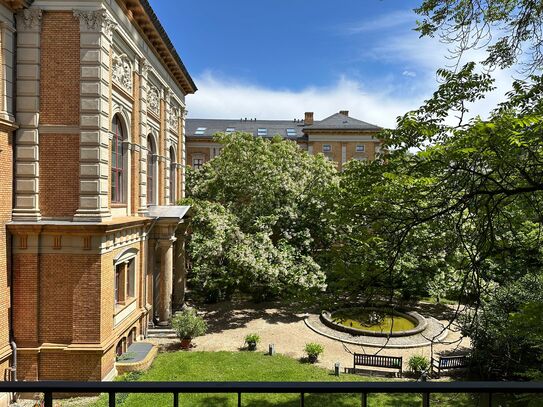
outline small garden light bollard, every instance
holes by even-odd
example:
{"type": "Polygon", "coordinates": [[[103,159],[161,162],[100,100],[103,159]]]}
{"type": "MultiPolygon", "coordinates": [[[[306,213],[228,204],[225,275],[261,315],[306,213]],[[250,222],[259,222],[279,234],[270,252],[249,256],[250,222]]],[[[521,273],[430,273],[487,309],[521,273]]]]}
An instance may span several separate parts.
{"type": "Polygon", "coordinates": [[[336,376],[339,376],[340,374],[340,363],[339,361],[334,364],[334,372],[336,376]]]}
{"type": "Polygon", "coordinates": [[[273,344],[269,344],[269,355],[271,356],[275,355],[275,345],[273,344]]]}

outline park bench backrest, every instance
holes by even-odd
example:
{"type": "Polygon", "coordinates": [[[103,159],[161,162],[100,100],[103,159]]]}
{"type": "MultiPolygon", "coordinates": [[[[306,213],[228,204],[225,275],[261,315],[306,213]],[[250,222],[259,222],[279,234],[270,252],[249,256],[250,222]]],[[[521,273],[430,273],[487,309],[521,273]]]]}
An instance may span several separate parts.
{"type": "Polygon", "coordinates": [[[402,365],[402,357],[393,357],[389,356],[373,355],[360,354],[354,353],[354,365],[368,366],[375,367],[396,368],[401,369],[402,365]]]}
{"type": "Polygon", "coordinates": [[[450,357],[440,357],[439,363],[439,367],[444,369],[451,368],[456,368],[465,367],[467,366],[469,361],[467,356],[452,356],[450,357]]]}

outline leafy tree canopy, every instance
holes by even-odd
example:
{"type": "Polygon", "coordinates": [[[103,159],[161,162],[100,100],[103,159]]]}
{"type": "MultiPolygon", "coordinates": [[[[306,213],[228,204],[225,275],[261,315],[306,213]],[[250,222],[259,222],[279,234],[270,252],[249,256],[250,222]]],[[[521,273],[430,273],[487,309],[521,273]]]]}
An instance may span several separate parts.
{"type": "Polygon", "coordinates": [[[193,222],[193,236],[189,248],[193,264],[193,282],[195,287],[201,287],[207,295],[216,299],[226,296],[234,290],[239,289],[250,292],[256,296],[281,294],[286,291],[324,288],[324,274],[315,258],[330,246],[334,236],[334,230],[330,214],[332,208],[326,205],[337,184],[337,173],[334,165],[322,156],[310,156],[294,143],[275,137],[270,140],[253,137],[250,133],[217,134],[215,140],[223,146],[220,155],[204,165],[202,169],[190,172],[187,184],[187,189],[195,210],[193,222]]]}
{"type": "Polygon", "coordinates": [[[421,6],[414,10],[424,18],[418,24],[417,30],[423,36],[430,36],[439,35],[443,41],[453,45],[453,54],[458,57],[466,50],[471,48],[486,47],[489,54],[484,62],[487,66],[504,68],[509,67],[520,61],[525,66],[526,70],[533,73],[539,71],[543,66],[543,2],[536,0],[423,0],[421,6]]]}

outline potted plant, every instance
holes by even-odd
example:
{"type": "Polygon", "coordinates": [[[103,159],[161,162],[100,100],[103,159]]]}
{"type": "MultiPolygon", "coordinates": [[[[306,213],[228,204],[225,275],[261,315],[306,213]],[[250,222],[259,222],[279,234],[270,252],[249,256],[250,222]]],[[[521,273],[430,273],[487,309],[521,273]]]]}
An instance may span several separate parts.
{"type": "Polygon", "coordinates": [[[320,355],[324,352],[324,346],[317,343],[307,343],[305,346],[305,351],[308,357],[309,362],[311,363],[315,363],[320,355]]]}
{"type": "Polygon", "coordinates": [[[415,375],[419,376],[428,369],[430,365],[430,361],[425,357],[421,355],[412,355],[408,361],[408,365],[410,369],[415,375]]]}
{"type": "Polygon", "coordinates": [[[261,339],[259,335],[255,333],[251,333],[245,336],[245,343],[247,344],[248,350],[252,351],[256,350],[257,345],[260,341],[261,339]]]}
{"type": "Polygon", "coordinates": [[[198,315],[195,309],[187,308],[175,314],[172,320],[172,327],[176,332],[177,336],[181,339],[181,349],[188,349],[193,338],[204,335],[207,330],[207,324],[202,317],[198,315]]]}

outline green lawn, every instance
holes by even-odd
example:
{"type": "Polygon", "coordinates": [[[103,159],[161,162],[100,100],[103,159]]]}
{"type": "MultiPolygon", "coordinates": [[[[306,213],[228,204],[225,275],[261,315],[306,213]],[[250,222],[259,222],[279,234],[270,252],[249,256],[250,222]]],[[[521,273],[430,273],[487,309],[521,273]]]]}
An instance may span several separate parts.
{"type": "MultiPolygon", "coordinates": [[[[330,371],[284,356],[278,355],[271,357],[259,352],[193,352],[162,353],[158,356],[150,369],[135,380],[142,381],[367,381],[376,379],[355,375],[343,374],[338,378],[330,371]]],[[[242,406],[299,406],[299,395],[281,394],[243,394],[242,399],[242,406]]],[[[180,396],[180,406],[236,406],[236,395],[190,394],[180,396]]],[[[129,395],[119,395],[117,405],[128,406],[165,406],[174,404],[172,395],[159,395],[133,394],[129,395]]],[[[329,395],[311,394],[306,396],[306,406],[360,406],[360,395],[329,395]]],[[[395,406],[421,406],[421,395],[393,395],[375,394],[368,397],[370,407],[395,406]]],[[[477,406],[478,402],[465,395],[432,395],[432,403],[436,406],[453,406],[458,407],[477,406]]],[[[102,397],[95,406],[100,407],[107,405],[106,397],[102,397]]],[[[119,377],[120,381],[128,377],[119,377]]]]}

